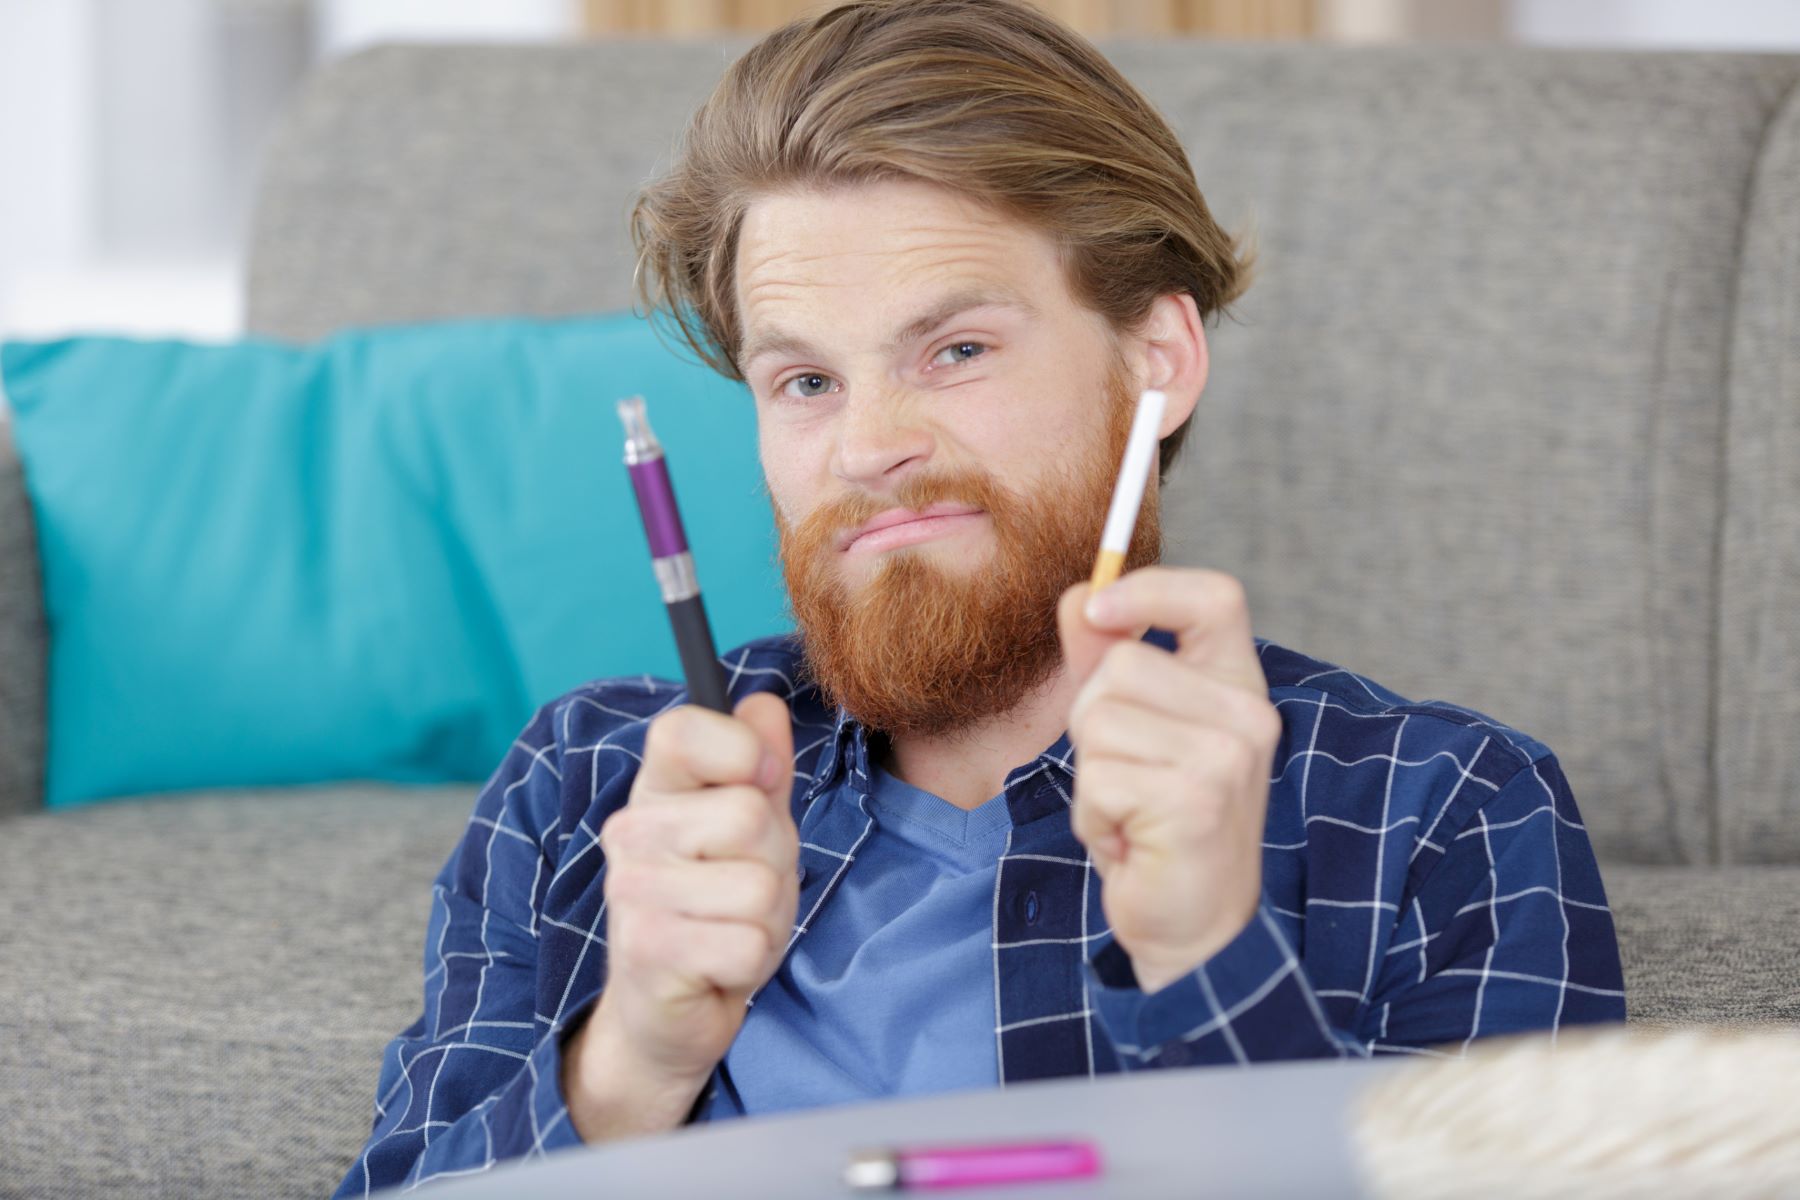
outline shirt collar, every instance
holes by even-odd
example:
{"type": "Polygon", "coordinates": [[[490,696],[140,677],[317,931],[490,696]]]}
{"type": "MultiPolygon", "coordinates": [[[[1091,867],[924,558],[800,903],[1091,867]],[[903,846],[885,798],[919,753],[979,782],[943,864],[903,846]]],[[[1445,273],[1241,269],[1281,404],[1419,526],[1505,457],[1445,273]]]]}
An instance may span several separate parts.
{"type": "Polygon", "coordinates": [[[810,803],[816,796],[847,778],[860,792],[870,791],[871,766],[868,749],[868,736],[864,726],[840,706],[835,711],[833,728],[814,774],[813,782],[806,795],[806,802],[810,803]]]}

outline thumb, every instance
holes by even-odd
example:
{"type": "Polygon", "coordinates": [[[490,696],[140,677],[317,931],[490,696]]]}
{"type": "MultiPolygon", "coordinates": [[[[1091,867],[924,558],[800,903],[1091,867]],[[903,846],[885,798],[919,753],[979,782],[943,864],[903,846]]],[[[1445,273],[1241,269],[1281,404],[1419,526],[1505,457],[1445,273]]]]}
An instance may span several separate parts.
{"type": "Polygon", "coordinates": [[[1085,617],[1084,606],[1091,591],[1090,583],[1084,581],[1071,586],[1063,592],[1059,601],[1057,614],[1059,635],[1065,663],[1078,689],[1094,671],[1106,650],[1119,641],[1126,640],[1129,634],[1094,626],[1085,617]]]}
{"type": "Polygon", "coordinates": [[[734,716],[752,727],[764,745],[764,757],[758,772],[758,786],[786,812],[791,794],[793,775],[793,741],[791,717],[787,704],[777,695],[767,692],[758,692],[744,698],[734,707],[734,716]]]}

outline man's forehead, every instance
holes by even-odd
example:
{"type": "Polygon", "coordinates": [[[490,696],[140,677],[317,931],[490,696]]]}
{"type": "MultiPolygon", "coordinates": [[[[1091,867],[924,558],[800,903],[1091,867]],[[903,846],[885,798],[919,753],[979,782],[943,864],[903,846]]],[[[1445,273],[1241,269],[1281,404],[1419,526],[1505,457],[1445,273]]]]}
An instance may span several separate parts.
{"type": "Polygon", "coordinates": [[[881,309],[884,321],[913,323],[931,312],[989,304],[1030,308],[1029,297],[1041,295],[1057,265],[1050,241],[1032,227],[942,189],[911,185],[899,188],[787,194],[758,201],[747,214],[739,244],[736,283],[746,348],[768,340],[762,326],[809,312],[828,312],[838,321],[860,315],[837,307],[842,303],[881,309]]]}
{"type": "Polygon", "coordinates": [[[747,316],[759,307],[786,308],[799,300],[831,305],[851,301],[903,299],[908,307],[949,295],[987,291],[999,296],[1027,297],[1040,290],[1046,280],[1019,253],[1005,253],[1004,248],[942,245],[911,254],[895,250],[840,256],[815,256],[768,261],[761,268],[739,274],[738,294],[747,316]]]}
{"type": "Polygon", "coordinates": [[[979,216],[965,222],[948,213],[896,211],[875,204],[841,208],[827,205],[771,207],[760,221],[755,210],[747,215],[738,246],[736,280],[742,299],[788,287],[848,287],[883,278],[901,282],[957,276],[998,277],[1002,282],[1030,271],[1032,259],[1049,251],[1048,240],[1022,223],[979,216]]]}

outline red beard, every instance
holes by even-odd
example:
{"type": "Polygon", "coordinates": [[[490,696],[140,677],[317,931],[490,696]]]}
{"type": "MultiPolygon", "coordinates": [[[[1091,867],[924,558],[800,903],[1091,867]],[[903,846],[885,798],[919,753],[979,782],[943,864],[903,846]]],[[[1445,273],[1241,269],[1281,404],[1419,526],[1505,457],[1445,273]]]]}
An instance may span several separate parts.
{"type": "MultiPolygon", "coordinates": [[[[913,475],[888,498],[857,493],[823,505],[794,528],[777,513],[781,557],[792,608],[804,643],[805,672],[827,697],[872,731],[894,735],[935,735],[973,726],[1011,710],[1053,676],[1061,657],[1056,622],[1057,599],[1069,585],[1089,577],[1131,422],[1134,402],[1117,370],[1107,388],[1110,411],[1103,440],[1046,477],[1032,496],[1019,497],[982,470],[913,475]],[[928,558],[929,544],[885,551],[864,584],[852,592],[837,572],[838,538],[893,506],[917,511],[939,501],[977,506],[990,516],[998,547],[990,562],[967,572],[945,571],[928,558]]],[[[1162,547],[1155,489],[1146,495],[1127,557],[1126,570],[1158,562],[1162,547]]]]}

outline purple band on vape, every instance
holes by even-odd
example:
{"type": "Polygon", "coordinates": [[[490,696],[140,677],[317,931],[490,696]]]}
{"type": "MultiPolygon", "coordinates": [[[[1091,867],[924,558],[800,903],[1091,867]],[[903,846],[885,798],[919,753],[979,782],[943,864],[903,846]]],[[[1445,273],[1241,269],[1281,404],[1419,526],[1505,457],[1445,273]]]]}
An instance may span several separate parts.
{"type": "Polygon", "coordinates": [[[662,558],[685,553],[688,547],[680,517],[676,507],[673,489],[664,458],[656,458],[627,467],[637,498],[653,558],[662,558]]]}

